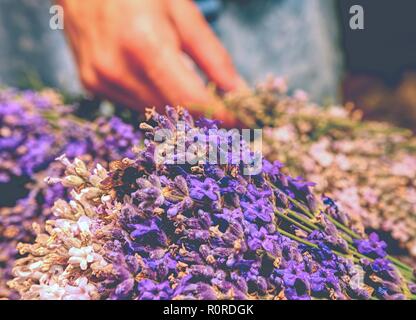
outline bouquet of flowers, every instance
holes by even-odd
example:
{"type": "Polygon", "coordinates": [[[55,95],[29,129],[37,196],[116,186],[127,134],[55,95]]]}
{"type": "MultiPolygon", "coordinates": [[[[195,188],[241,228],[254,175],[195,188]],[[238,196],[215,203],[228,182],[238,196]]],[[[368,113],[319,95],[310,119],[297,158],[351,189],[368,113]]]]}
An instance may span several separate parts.
{"type": "Polygon", "coordinates": [[[22,258],[18,259],[13,270],[14,279],[8,283],[25,299],[312,299],[415,299],[414,271],[410,267],[387,254],[388,247],[374,232],[367,237],[362,229],[353,225],[347,213],[328,197],[318,198],[311,190],[312,183],[285,174],[280,162],[270,163],[251,151],[246,140],[238,143],[239,153],[232,152],[236,132],[220,130],[217,122],[205,119],[195,122],[185,109],[167,107],[166,115],[159,115],[153,108],[147,111],[146,122],[140,126],[145,132],[145,143],[136,156],[112,162],[107,170],[99,163],[91,171],[79,157],[72,161],[63,156],[58,159],[67,167],[62,178],[50,178],[48,183],[58,183],[69,188],[70,201],[58,200],[51,210],[55,218],[46,222],[44,227],[35,224],[36,242],[17,245],[22,258]]]}

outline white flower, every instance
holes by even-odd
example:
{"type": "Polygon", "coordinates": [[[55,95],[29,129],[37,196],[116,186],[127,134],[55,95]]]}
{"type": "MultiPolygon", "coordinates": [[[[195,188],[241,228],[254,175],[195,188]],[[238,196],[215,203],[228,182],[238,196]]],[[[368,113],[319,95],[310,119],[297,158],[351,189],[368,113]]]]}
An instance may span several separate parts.
{"type": "Polygon", "coordinates": [[[81,177],[74,175],[69,175],[67,176],[61,180],[63,186],[68,187],[77,187],[81,186],[84,182],[84,181],[81,177]]]}
{"type": "Polygon", "coordinates": [[[62,155],[56,158],[55,159],[55,160],[60,162],[66,166],[71,166],[71,163],[66,156],[66,154],[62,154],[62,155]]]}
{"type": "Polygon", "coordinates": [[[101,198],[101,202],[104,203],[109,203],[112,199],[111,195],[103,195],[101,198]]]}
{"type": "Polygon", "coordinates": [[[88,267],[88,263],[92,263],[95,259],[95,254],[93,249],[91,245],[86,247],[78,248],[72,247],[68,252],[71,257],[68,259],[69,264],[79,266],[82,270],[86,270],[88,267]]]}
{"type": "Polygon", "coordinates": [[[58,232],[61,231],[65,233],[66,233],[70,232],[73,236],[77,236],[81,233],[88,234],[90,234],[90,231],[91,219],[86,216],[81,216],[78,220],[77,222],[72,221],[67,219],[57,219],[55,222],[55,228],[54,230],[58,232]]]}
{"type": "Polygon", "coordinates": [[[100,189],[93,187],[88,187],[90,188],[85,188],[81,191],[80,195],[85,199],[92,199],[101,196],[102,192],[100,189]]]}
{"type": "Polygon", "coordinates": [[[65,292],[65,289],[61,287],[57,284],[53,284],[51,285],[41,285],[37,288],[39,293],[39,296],[41,300],[61,300],[65,292]]]}
{"type": "Polygon", "coordinates": [[[74,231],[73,226],[73,222],[69,220],[65,219],[57,219],[55,222],[55,231],[61,231],[66,232],[71,231],[72,234],[74,231]]]}
{"type": "Polygon", "coordinates": [[[107,175],[107,171],[102,165],[98,163],[93,171],[94,175],[98,176],[102,178],[105,178],[107,175]]]}
{"type": "Polygon", "coordinates": [[[31,263],[28,267],[28,268],[19,267],[15,268],[14,272],[16,277],[22,278],[25,279],[29,278],[34,279],[40,279],[43,275],[44,274],[40,271],[43,265],[43,261],[36,261],[38,262],[31,263]]]}
{"type": "Polygon", "coordinates": [[[76,280],[74,285],[66,285],[64,290],[65,292],[63,296],[63,300],[89,300],[93,297],[92,296],[96,291],[96,287],[92,284],[88,284],[88,280],[86,277],[82,277],[76,280]]]}
{"type": "Polygon", "coordinates": [[[58,199],[54,204],[54,205],[52,209],[53,215],[57,217],[66,217],[71,216],[72,212],[71,207],[67,202],[61,199],[58,199]]]}
{"type": "Polygon", "coordinates": [[[78,221],[77,224],[78,228],[81,233],[90,233],[91,219],[86,216],[81,216],[78,221]]]}
{"type": "Polygon", "coordinates": [[[87,167],[83,161],[78,158],[75,158],[74,160],[75,172],[80,176],[84,178],[86,178],[90,175],[88,170],[87,167]]]}

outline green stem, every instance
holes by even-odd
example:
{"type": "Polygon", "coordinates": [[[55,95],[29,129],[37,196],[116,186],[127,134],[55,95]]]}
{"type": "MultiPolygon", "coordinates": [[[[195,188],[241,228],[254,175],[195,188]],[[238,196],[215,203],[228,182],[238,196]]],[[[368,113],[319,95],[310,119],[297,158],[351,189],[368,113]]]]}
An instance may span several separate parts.
{"type": "Polygon", "coordinates": [[[327,215],[328,219],[336,226],[343,231],[353,238],[356,239],[361,239],[361,237],[351,230],[333,218],[331,216],[327,215]]]}
{"type": "Polygon", "coordinates": [[[393,257],[389,256],[387,256],[387,260],[388,259],[395,264],[399,266],[400,266],[413,274],[413,268],[412,268],[407,265],[403,263],[399,260],[393,257]]]}
{"type": "Polygon", "coordinates": [[[301,238],[294,235],[290,233],[285,231],[282,229],[279,228],[277,229],[282,235],[286,236],[291,239],[304,244],[311,247],[316,248],[317,248],[318,250],[319,246],[301,238]]]}
{"type": "Polygon", "coordinates": [[[285,209],[286,212],[293,217],[294,217],[302,222],[308,226],[308,227],[313,229],[314,230],[319,230],[319,227],[314,224],[303,217],[298,213],[294,211],[289,209],[285,209]]]}
{"type": "Polygon", "coordinates": [[[292,198],[289,196],[287,196],[288,200],[289,200],[301,210],[302,210],[302,212],[310,218],[313,219],[315,218],[314,214],[309,211],[305,206],[296,200],[292,198]]]}
{"type": "Polygon", "coordinates": [[[286,215],[283,214],[276,211],[275,214],[283,219],[284,219],[292,223],[297,226],[304,231],[311,233],[312,231],[314,231],[300,223],[286,215]]]}

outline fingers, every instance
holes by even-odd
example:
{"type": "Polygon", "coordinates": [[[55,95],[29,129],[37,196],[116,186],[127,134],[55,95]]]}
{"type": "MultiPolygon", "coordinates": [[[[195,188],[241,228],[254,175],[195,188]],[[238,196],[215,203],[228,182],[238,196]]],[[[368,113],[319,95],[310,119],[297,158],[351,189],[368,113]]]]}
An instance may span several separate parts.
{"type": "Polygon", "coordinates": [[[161,99],[156,91],[145,79],[144,75],[140,74],[133,75],[131,70],[127,67],[125,62],[121,55],[117,54],[117,51],[113,51],[109,50],[95,55],[97,57],[94,61],[81,66],[80,71],[81,79],[86,89],[92,93],[109,99],[115,102],[120,103],[135,110],[144,111],[146,107],[153,106],[162,106],[165,102],[161,99]]]}
{"type": "Polygon", "coordinates": [[[183,46],[183,50],[189,54],[212,81],[216,83],[220,88],[226,91],[232,91],[246,86],[245,83],[235,70],[231,58],[202,15],[194,3],[188,0],[178,0],[174,1],[166,1],[170,8],[170,16],[176,28],[183,46]]]}
{"type": "Polygon", "coordinates": [[[142,84],[140,88],[137,87],[135,83],[107,78],[100,76],[100,80],[97,88],[96,93],[112,101],[120,104],[129,108],[143,112],[145,108],[155,106],[159,107],[159,111],[161,111],[160,107],[164,105],[164,102],[152,94],[152,89],[142,84]]]}
{"type": "MultiPolygon", "coordinates": [[[[163,99],[168,102],[175,105],[180,104],[185,106],[206,105],[214,104],[215,100],[214,96],[210,94],[203,81],[196,72],[185,62],[180,49],[166,44],[160,47],[160,39],[155,39],[154,36],[148,38],[142,37],[141,40],[134,43],[129,43],[125,50],[125,57],[130,66],[135,73],[141,72],[146,75],[147,81],[152,84],[163,99]]],[[[192,111],[202,114],[204,110],[199,110],[195,108],[192,111]]]]}
{"type": "MultiPolygon", "coordinates": [[[[163,1],[132,0],[125,2],[124,13],[121,18],[118,6],[107,7],[101,11],[98,0],[90,9],[83,22],[96,19],[97,28],[84,28],[85,23],[80,23],[71,28],[69,34],[74,45],[82,81],[91,92],[123,104],[131,108],[141,110],[146,106],[155,106],[161,109],[165,104],[180,105],[190,108],[191,112],[197,115],[213,115],[231,125],[233,121],[223,105],[206,87],[204,82],[193,66],[185,61],[183,51],[185,47],[193,58],[222,89],[228,90],[234,86],[229,77],[239,79],[226,52],[204,21],[196,8],[188,1],[163,1]],[[202,32],[199,36],[207,38],[209,43],[206,48],[199,44],[198,34],[187,32],[187,28],[195,29],[194,22],[202,32]],[[190,21],[185,25],[176,11],[182,8],[190,12],[190,21]],[[180,25],[181,32],[173,25],[172,20],[180,25]],[[175,14],[171,13],[171,6],[175,3],[175,14]],[[122,26],[125,22],[128,26],[128,33],[122,26]]],[[[187,20],[187,15],[183,20],[187,20]]]]}
{"type": "Polygon", "coordinates": [[[145,107],[145,103],[143,101],[137,100],[128,94],[124,94],[119,91],[112,86],[102,81],[98,86],[96,91],[96,95],[102,98],[108,99],[113,102],[127,107],[133,110],[138,110],[136,109],[143,110],[145,107]]]}
{"type": "Polygon", "coordinates": [[[106,88],[108,92],[112,92],[112,96],[117,98],[117,101],[135,110],[144,111],[146,107],[155,106],[160,109],[167,103],[160,96],[152,84],[146,80],[145,76],[139,73],[133,74],[131,69],[124,66],[117,67],[114,65],[109,65],[106,67],[102,67],[95,70],[97,77],[102,88],[106,88]],[[117,96],[113,93],[118,92],[117,96]]]}
{"type": "Polygon", "coordinates": [[[151,55],[151,50],[147,51],[150,56],[142,60],[138,59],[136,55],[128,51],[126,53],[129,61],[137,68],[145,71],[148,83],[152,83],[158,91],[161,97],[171,105],[181,105],[187,107],[195,116],[208,116],[223,121],[225,126],[233,128],[236,124],[236,120],[229,111],[228,112],[222,102],[209,92],[201,78],[198,75],[185,61],[181,55],[181,52],[172,48],[164,48],[162,52],[155,52],[151,55]]]}
{"type": "MultiPolygon", "coordinates": [[[[155,90],[163,100],[172,105],[181,105],[189,108],[190,112],[197,116],[210,116],[223,121],[228,126],[233,126],[235,123],[235,118],[226,109],[222,102],[211,93],[207,88],[203,80],[189,62],[185,59],[180,47],[171,44],[156,37],[154,33],[148,37],[144,36],[142,28],[140,41],[129,41],[124,49],[125,59],[132,70],[133,74],[141,74],[146,77],[145,81],[153,86],[155,90]],[[165,43],[161,47],[160,43],[165,43]]],[[[163,33],[158,36],[163,36],[163,33]]]]}

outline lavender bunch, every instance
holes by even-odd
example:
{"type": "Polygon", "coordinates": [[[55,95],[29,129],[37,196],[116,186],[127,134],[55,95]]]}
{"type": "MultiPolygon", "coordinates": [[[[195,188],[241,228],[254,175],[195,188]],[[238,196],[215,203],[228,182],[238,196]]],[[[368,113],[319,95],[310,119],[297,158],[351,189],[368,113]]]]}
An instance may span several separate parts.
{"type": "Polygon", "coordinates": [[[135,158],[113,162],[107,171],[99,164],[91,173],[80,159],[70,161],[64,157],[59,158],[66,166],[66,174],[60,182],[72,186],[71,201],[57,200],[52,210],[57,218],[46,222],[45,231],[36,226],[38,234],[34,244],[18,244],[18,249],[24,257],[18,260],[13,270],[14,279],[8,284],[18,291],[23,299],[312,299],[410,299],[415,297],[414,276],[412,268],[386,255],[386,244],[373,234],[368,238],[358,230],[351,230],[348,216],[329,198],[318,199],[311,191],[312,183],[285,175],[279,162],[271,163],[262,159],[262,171],[246,176],[247,159],[256,159],[256,154],[249,150],[247,144],[241,143],[242,152],[236,157],[218,141],[230,141],[232,133],[220,130],[215,121],[201,120],[195,124],[185,109],[168,107],[165,116],[148,109],[147,122],[140,126],[146,133],[145,145],[135,158]],[[227,163],[217,164],[200,160],[212,153],[225,156],[227,163]],[[195,132],[189,135],[178,129],[179,122],[184,129],[195,132]],[[187,154],[176,150],[183,143],[187,154]],[[160,131],[170,133],[160,140],[160,131]],[[208,142],[194,146],[196,140],[208,142]]]}
{"type": "Polygon", "coordinates": [[[339,206],[349,213],[352,220],[363,223],[366,228],[389,234],[411,256],[416,257],[416,140],[411,132],[382,123],[366,121],[362,121],[360,112],[348,105],[344,108],[335,106],[323,107],[309,102],[306,94],[300,90],[292,96],[287,95],[285,81],[278,78],[271,78],[253,91],[228,96],[227,102],[232,110],[238,110],[238,114],[246,125],[263,127],[264,153],[267,158],[284,162],[290,173],[303,176],[317,183],[315,189],[320,193],[324,193],[336,199],[339,206]]]}
{"type": "Polygon", "coordinates": [[[37,93],[30,91],[21,92],[13,89],[7,89],[0,92],[0,174],[2,187],[7,189],[10,184],[19,179],[26,181],[26,193],[13,207],[6,207],[4,203],[0,203],[0,245],[3,249],[0,258],[1,277],[0,282],[0,297],[11,298],[16,298],[16,293],[7,289],[6,283],[11,277],[11,267],[17,254],[16,246],[19,241],[29,242],[34,240],[35,233],[32,227],[33,222],[41,225],[52,216],[50,209],[57,199],[69,199],[69,194],[64,186],[60,184],[50,186],[43,180],[50,176],[62,176],[66,168],[53,160],[60,155],[65,153],[70,160],[79,157],[92,166],[97,163],[105,164],[114,160],[129,156],[133,157],[132,147],[139,144],[141,140],[140,134],[134,131],[132,126],[126,124],[116,117],[109,119],[100,118],[92,122],[87,122],[73,116],[74,107],[63,105],[60,96],[53,91],[49,90],[37,93]]]}

